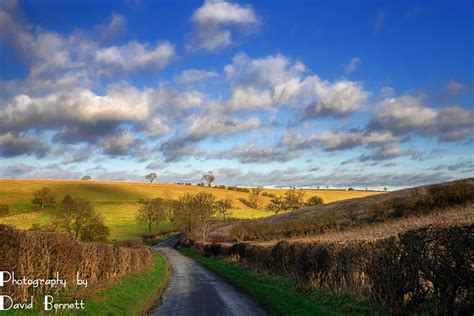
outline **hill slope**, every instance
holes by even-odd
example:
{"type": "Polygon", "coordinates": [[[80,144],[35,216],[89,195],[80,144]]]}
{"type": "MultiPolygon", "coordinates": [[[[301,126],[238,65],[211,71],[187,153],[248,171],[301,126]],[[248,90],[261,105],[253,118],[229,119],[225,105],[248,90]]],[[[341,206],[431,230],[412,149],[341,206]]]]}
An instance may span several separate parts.
{"type": "Polygon", "coordinates": [[[396,221],[410,218],[393,226],[394,230],[387,229],[381,234],[396,233],[399,229],[404,230],[407,225],[413,228],[428,223],[435,223],[441,221],[468,221],[474,217],[474,178],[462,180],[401,190],[381,195],[344,200],[318,206],[306,208],[283,214],[259,219],[243,221],[236,221],[226,224],[217,224],[211,233],[215,235],[223,235],[234,239],[257,240],[285,239],[295,237],[322,235],[326,238],[328,234],[351,228],[365,227],[358,232],[362,233],[367,228],[367,224],[379,225],[388,221],[392,224],[396,221]]]}
{"type": "MultiPolygon", "coordinates": [[[[57,201],[61,201],[66,194],[70,194],[75,198],[82,198],[91,201],[99,212],[103,214],[106,222],[111,230],[111,239],[123,240],[133,238],[146,233],[145,227],[138,226],[135,221],[135,214],[138,207],[137,200],[144,198],[166,197],[176,198],[187,193],[194,194],[203,191],[212,193],[219,199],[230,197],[233,202],[233,218],[255,218],[272,215],[269,211],[251,209],[241,202],[241,199],[248,199],[248,193],[222,189],[194,186],[185,186],[173,184],[125,182],[52,180],[14,180],[0,179],[0,204],[8,204],[11,215],[0,217],[0,223],[11,225],[24,229],[28,229],[34,224],[47,224],[58,210],[53,209],[47,210],[33,210],[31,201],[34,191],[44,187],[50,187],[57,195],[57,201]]],[[[330,190],[307,190],[305,197],[308,198],[315,195],[321,196],[326,202],[356,197],[378,194],[381,192],[330,190]]],[[[284,194],[287,190],[279,189],[270,189],[265,191],[279,195],[284,194]]],[[[263,197],[265,205],[271,198],[263,197]]],[[[167,229],[170,225],[164,225],[161,229],[167,229]]]]}

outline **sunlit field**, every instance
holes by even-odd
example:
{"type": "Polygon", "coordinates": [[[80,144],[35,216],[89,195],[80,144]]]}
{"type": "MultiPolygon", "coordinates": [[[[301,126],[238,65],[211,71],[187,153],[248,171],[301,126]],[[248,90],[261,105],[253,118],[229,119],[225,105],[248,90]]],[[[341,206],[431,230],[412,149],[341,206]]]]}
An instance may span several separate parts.
{"type": "MultiPolygon", "coordinates": [[[[99,212],[103,214],[105,221],[111,232],[110,240],[125,240],[147,233],[147,229],[143,226],[136,223],[135,216],[138,207],[137,200],[144,198],[176,198],[187,193],[194,194],[203,191],[213,193],[218,199],[231,198],[233,206],[230,216],[234,218],[249,219],[258,218],[273,215],[271,211],[251,209],[240,201],[240,199],[248,199],[248,193],[215,188],[154,183],[113,182],[45,180],[0,180],[0,204],[9,204],[10,214],[6,216],[0,217],[0,223],[11,225],[23,229],[28,229],[34,224],[47,225],[59,208],[43,210],[33,210],[31,201],[34,191],[44,187],[49,187],[57,194],[56,205],[57,207],[67,193],[74,198],[82,198],[91,201],[99,212]]],[[[305,199],[315,195],[322,197],[326,203],[344,199],[362,197],[380,193],[376,192],[336,190],[306,190],[305,199]]],[[[265,192],[282,195],[287,191],[284,189],[265,189],[265,192]]],[[[170,223],[163,223],[159,229],[163,231],[171,229],[170,223]]],[[[269,203],[271,198],[263,196],[263,205],[269,203]]]]}

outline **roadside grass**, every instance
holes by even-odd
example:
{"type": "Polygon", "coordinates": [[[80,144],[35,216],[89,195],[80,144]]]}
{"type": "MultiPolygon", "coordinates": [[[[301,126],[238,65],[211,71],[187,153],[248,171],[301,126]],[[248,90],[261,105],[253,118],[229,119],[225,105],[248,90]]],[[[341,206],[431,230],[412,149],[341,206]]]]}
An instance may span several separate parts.
{"type": "MultiPolygon", "coordinates": [[[[213,193],[218,199],[231,198],[233,205],[231,218],[242,219],[251,219],[269,216],[274,214],[270,211],[251,209],[240,201],[248,198],[248,193],[215,188],[195,186],[187,186],[172,184],[121,182],[57,180],[16,180],[0,179],[0,204],[9,204],[10,214],[0,217],[0,223],[14,226],[20,229],[30,229],[33,224],[48,225],[55,213],[59,211],[59,204],[67,193],[76,198],[83,198],[92,202],[99,213],[103,214],[105,221],[111,232],[109,239],[119,241],[135,238],[148,233],[145,227],[136,223],[135,216],[138,207],[137,200],[144,198],[150,198],[163,197],[176,198],[187,193],[194,194],[203,191],[213,193]],[[39,209],[33,210],[31,201],[34,191],[44,187],[49,187],[57,194],[55,207],[43,210],[39,209]]],[[[377,194],[373,192],[358,191],[306,190],[306,198],[315,195],[321,196],[325,202],[377,194]]],[[[286,189],[265,189],[265,191],[281,195],[285,193],[286,189]]],[[[170,223],[164,223],[158,230],[162,232],[170,229],[170,223]]],[[[263,196],[263,204],[267,205],[271,198],[263,196]]]]}
{"type": "Polygon", "coordinates": [[[337,294],[326,289],[318,288],[312,288],[299,285],[292,279],[285,277],[277,277],[251,272],[241,266],[218,257],[208,257],[201,255],[184,245],[179,245],[178,250],[199,262],[225,279],[229,282],[249,295],[272,315],[386,315],[388,313],[374,303],[357,300],[346,295],[337,294]]]}
{"type": "MultiPolygon", "coordinates": [[[[54,311],[45,311],[43,307],[43,297],[36,297],[33,310],[21,310],[9,311],[8,313],[12,315],[51,315],[51,314],[64,315],[143,315],[153,304],[159,297],[164,290],[170,278],[171,273],[167,262],[163,255],[157,252],[154,255],[154,261],[152,267],[148,271],[126,275],[115,281],[113,285],[104,290],[93,293],[89,296],[82,298],[85,306],[85,310],[59,310],[55,313],[54,311]]],[[[66,303],[73,302],[77,299],[73,294],[71,297],[59,296],[54,296],[54,303],[66,303]]]]}

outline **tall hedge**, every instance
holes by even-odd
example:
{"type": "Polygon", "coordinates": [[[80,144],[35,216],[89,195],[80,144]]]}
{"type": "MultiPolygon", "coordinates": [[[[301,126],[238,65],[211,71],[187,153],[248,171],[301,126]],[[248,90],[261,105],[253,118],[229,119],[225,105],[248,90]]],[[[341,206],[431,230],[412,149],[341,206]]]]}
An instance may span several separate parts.
{"type": "MultiPolygon", "coordinates": [[[[139,272],[148,269],[152,262],[152,254],[150,248],[133,248],[115,247],[111,245],[98,243],[81,243],[76,241],[68,235],[60,233],[18,230],[5,225],[0,225],[0,271],[15,272],[15,279],[55,279],[58,272],[60,279],[67,279],[68,287],[64,290],[61,286],[53,290],[62,291],[70,289],[76,282],[76,276],[78,272],[81,279],[87,279],[89,287],[115,278],[131,272],[139,272]]],[[[28,300],[31,295],[50,290],[46,285],[35,289],[31,286],[13,286],[8,282],[0,290],[3,293],[13,297],[18,301],[28,300]]]]}
{"type": "Polygon", "coordinates": [[[358,297],[374,299],[395,313],[418,313],[426,311],[433,311],[440,314],[465,314],[474,310],[474,274],[473,270],[474,260],[474,224],[466,224],[458,226],[431,226],[408,231],[397,236],[384,239],[367,241],[299,243],[280,242],[273,246],[265,246],[241,243],[231,245],[211,244],[193,244],[195,249],[207,255],[219,255],[229,257],[255,270],[280,275],[289,275],[306,284],[327,288],[337,291],[351,294],[358,297]]]}

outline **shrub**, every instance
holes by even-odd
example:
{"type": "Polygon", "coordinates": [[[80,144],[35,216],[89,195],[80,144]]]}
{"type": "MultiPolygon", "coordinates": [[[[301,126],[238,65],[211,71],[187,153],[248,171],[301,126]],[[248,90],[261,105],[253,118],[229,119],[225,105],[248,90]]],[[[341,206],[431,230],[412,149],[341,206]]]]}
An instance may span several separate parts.
{"type": "Polygon", "coordinates": [[[314,197],[310,197],[306,202],[306,206],[315,206],[320,205],[324,203],[324,201],[321,197],[317,196],[312,196],[314,197]]]}
{"type": "Polygon", "coordinates": [[[0,204],[0,216],[4,216],[9,214],[9,206],[5,204],[0,204]]]}
{"type": "Polygon", "coordinates": [[[292,190],[288,190],[285,194],[285,201],[286,209],[289,210],[295,210],[303,207],[304,205],[304,196],[305,192],[302,190],[290,189],[292,190]]]}
{"type": "MultiPolygon", "coordinates": [[[[265,246],[240,243],[228,245],[195,244],[194,249],[205,254],[212,255],[231,256],[246,266],[258,271],[280,275],[289,275],[306,284],[328,288],[363,298],[373,298],[390,309],[393,314],[425,314],[433,311],[437,314],[469,314],[474,304],[472,295],[474,291],[472,266],[472,249],[474,233],[474,224],[466,224],[457,226],[443,225],[425,227],[407,231],[396,236],[378,240],[368,241],[300,243],[280,242],[273,246],[265,246]]],[[[241,228],[233,227],[234,233],[241,228]]]]}
{"type": "MultiPolygon", "coordinates": [[[[100,283],[108,281],[129,273],[144,271],[149,268],[152,262],[151,248],[140,248],[136,249],[117,247],[111,245],[96,243],[82,243],[78,242],[68,235],[61,233],[33,231],[21,231],[5,225],[0,225],[0,271],[7,271],[14,272],[17,279],[55,279],[57,272],[62,279],[66,279],[69,284],[75,284],[77,272],[84,279],[88,280],[90,285],[96,285],[100,287],[100,283]]],[[[28,285],[14,286],[10,283],[6,283],[2,290],[9,294],[16,301],[24,301],[37,294],[44,294],[48,292],[48,285],[41,284],[36,288],[28,285]]],[[[60,286],[52,290],[60,292],[67,291],[70,287],[64,288],[60,286]]]]}

